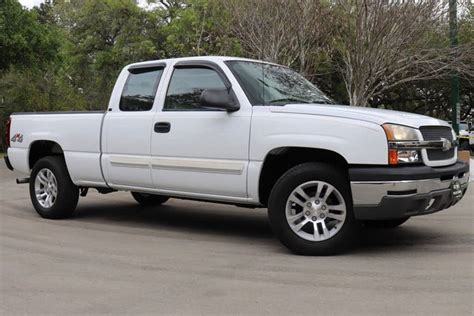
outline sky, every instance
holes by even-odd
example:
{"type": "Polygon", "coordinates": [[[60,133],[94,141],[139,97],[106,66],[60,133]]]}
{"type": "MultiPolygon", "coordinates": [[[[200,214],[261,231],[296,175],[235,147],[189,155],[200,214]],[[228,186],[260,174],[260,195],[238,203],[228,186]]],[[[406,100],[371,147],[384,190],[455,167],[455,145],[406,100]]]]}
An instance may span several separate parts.
{"type": "Polygon", "coordinates": [[[33,6],[37,6],[41,3],[45,1],[43,0],[20,0],[19,2],[24,6],[28,8],[32,8],[33,6]]]}

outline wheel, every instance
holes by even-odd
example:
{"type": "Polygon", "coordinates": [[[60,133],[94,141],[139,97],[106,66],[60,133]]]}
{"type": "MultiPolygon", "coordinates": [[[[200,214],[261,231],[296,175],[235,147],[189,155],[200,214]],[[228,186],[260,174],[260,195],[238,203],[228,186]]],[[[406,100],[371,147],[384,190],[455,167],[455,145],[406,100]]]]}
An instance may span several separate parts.
{"type": "Polygon", "coordinates": [[[169,197],[165,196],[151,194],[135,192],[131,192],[131,193],[133,197],[140,205],[145,206],[157,206],[162,204],[169,200],[169,197]]]}
{"type": "Polygon", "coordinates": [[[363,226],[367,228],[395,228],[401,225],[406,222],[409,218],[410,217],[405,217],[405,218],[386,220],[371,220],[365,221],[363,222],[363,226]]]}
{"type": "Polygon", "coordinates": [[[73,183],[70,177],[63,157],[55,156],[48,156],[37,161],[33,168],[30,179],[29,185],[30,197],[34,207],[40,216],[50,219],[57,219],[70,217],[74,212],[78,202],[79,196],[79,189],[73,183]]]}
{"type": "Polygon", "coordinates": [[[331,165],[323,163],[305,163],[292,168],[283,175],[275,184],[270,194],[268,211],[271,227],[281,243],[295,253],[305,255],[329,255],[344,251],[352,241],[358,226],[354,218],[352,207],[352,199],[348,179],[340,170],[331,165]]]}

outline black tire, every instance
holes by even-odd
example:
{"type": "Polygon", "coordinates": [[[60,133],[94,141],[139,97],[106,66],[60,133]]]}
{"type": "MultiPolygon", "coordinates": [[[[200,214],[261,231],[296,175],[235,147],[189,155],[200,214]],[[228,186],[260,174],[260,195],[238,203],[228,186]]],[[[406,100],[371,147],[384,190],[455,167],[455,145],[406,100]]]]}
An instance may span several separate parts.
{"type": "Polygon", "coordinates": [[[133,197],[140,205],[145,206],[157,206],[162,204],[168,201],[170,197],[164,196],[151,194],[135,192],[131,192],[131,193],[133,197]]]}
{"type": "Polygon", "coordinates": [[[355,234],[359,226],[353,215],[352,198],[348,179],[344,172],[329,164],[323,163],[305,163],[294,167],[286,172],[276,183],[271,192],[268,205],[268,213],[271,226],[275,234],[281,242],[294,253],[302,255],[330,255],[342,252],[348,248],[354,240],[355,234]],[[292,191],[299,186],[310,181],[323,181],[335,187],[341,194],[346,205],[346,217],[344,222],[337,233],[328,239],[321,241],[309,241],[297,235],[291,228],[286,218],[286,203],[292,191]]]}
{"type": "Polygon", "coordinates": [[[34,207],[38,214],[44,218],[53,219],[58,219],[70,217],[75,212],[79,197],[79,191],[78,187],[74,185],[70,177],[63,156],[48,156],[37,161],[33,168],[30,179],[29,187],[30,193],[30,197],[34,207]],[[38,200],[35,193],[35,181],[38,174],[42,169],[47,169],[51,171],[56,179],[57,185],[57,196],[52,206],[47,208],[42,206],[38,200]]]}
{"type": "Polygon", "coordinates": [[[363,222],[363,226],[366,228],[385,228],[389,229],[391,228],[395,228],[401,225],[407,221],[410,217],[407,217],[398,219],[382,220],[368,220],[363,222]]]}

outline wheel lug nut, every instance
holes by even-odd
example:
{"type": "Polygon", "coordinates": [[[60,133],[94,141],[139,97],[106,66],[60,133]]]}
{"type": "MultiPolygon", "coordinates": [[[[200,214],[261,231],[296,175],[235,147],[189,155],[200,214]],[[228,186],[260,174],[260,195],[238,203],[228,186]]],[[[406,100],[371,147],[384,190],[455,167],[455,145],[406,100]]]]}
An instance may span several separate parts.
{"type": "Polygon", "coordinates": [[[323,205],[321,208],[322,210],[326,210],[326,206],[323,205]]]}
{"type": "Polygon", "coordinates": [[[312,218],[313,221],[316,221],[317,219],[314,215],[312,218]]]}
{"type": "Polygon", "coordinates": [[[320,203],[320,201],[319,200],[315,200],[315,204],[319,205],[320,203]]]}
{"type": "Polygon", "coordinates": [[[312,205],[309,201],[306,205],[307,207],[311,207],[312,205]]]}
{"type": "Polygon", "coordinates": [[[323,219],[325,218],[325,214],[320,214],[320,218],[323,219]]]}
{"type": "Polygon", "coordinates": [[[307,216],[311,215],[310,214],[310,212],[308,211],[304,214],[307,216]]]}

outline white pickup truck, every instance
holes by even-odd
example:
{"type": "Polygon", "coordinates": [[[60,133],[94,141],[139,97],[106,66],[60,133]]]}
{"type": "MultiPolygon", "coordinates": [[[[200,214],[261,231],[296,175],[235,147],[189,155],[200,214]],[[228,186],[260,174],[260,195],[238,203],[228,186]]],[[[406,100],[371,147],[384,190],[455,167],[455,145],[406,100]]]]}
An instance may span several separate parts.
{"type": "Polygon", "coordinates": [[[142,205],[161,205],[171,197],[218,202],[251,207],[267,207],[272,229],[281,242],[294,252],[301,254],[330,254],[346,248],[353,240],[358,227],[369,225],[392,227],[402,224],[411,216],[422,215],[447,209],[461,199],[468,186],[468,165],[458,160],[454,133],[447,122],[424,116],[386,110],[334,105],[318,88],[289,68],[259,61],[232,57],[192,57],[135,63],[125,67],[118,77],[106,112],[13,113],[7,123],[8,154],[6,161],[8,167],[18,173],[17,183],[29,183],[31,200],[37,212],[45,218],[64,218],[73,214],[80,195],[84,197],[90,187],[104,193],[115,191],[131,191],[134,198],[142,205]]]}

